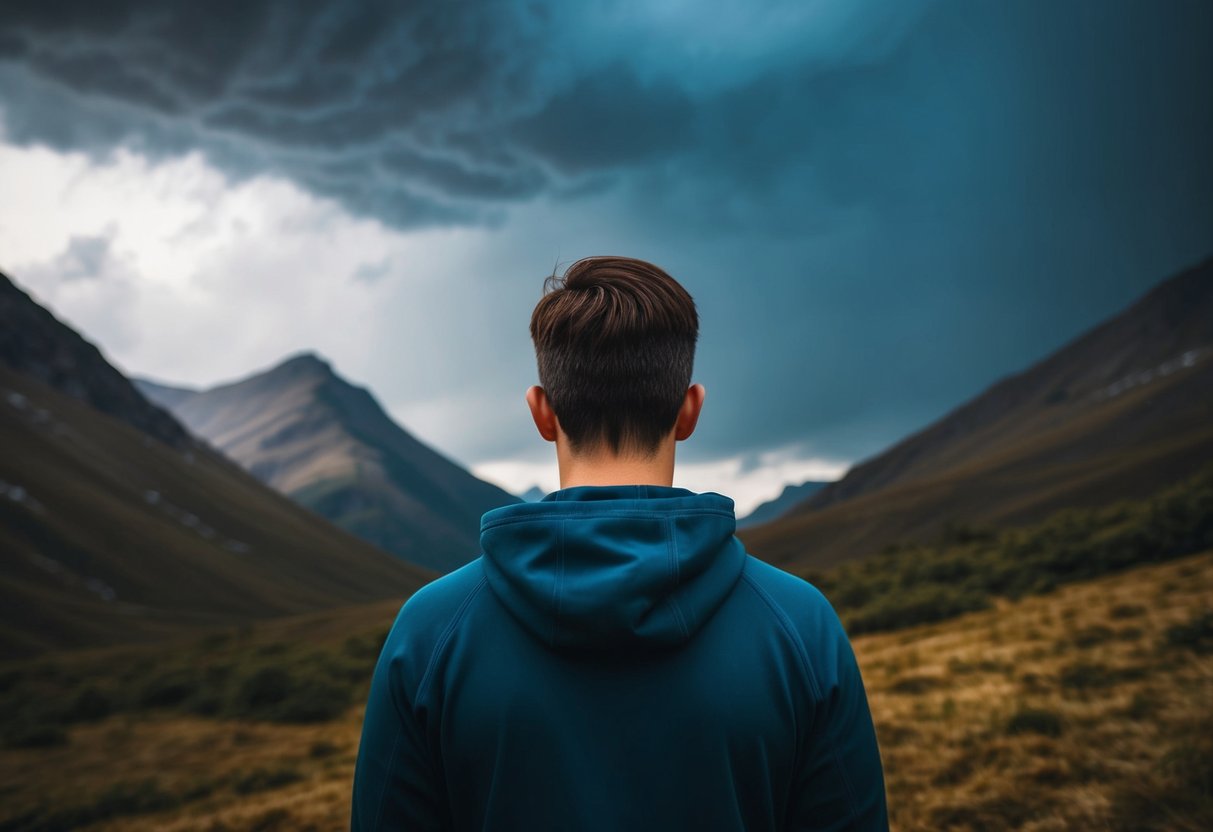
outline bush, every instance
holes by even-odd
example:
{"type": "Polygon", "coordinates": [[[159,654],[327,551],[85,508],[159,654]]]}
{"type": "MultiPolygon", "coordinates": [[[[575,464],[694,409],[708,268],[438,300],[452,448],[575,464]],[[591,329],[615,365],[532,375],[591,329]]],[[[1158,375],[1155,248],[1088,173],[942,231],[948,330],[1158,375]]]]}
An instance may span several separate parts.
{"type": "Polygon", "coordinates": [[[282,722],[303,723],[326,721],[342,714],[350,704],[350,689],[322,677],[298,675],[278,666],[267,666],[255,671],[245,679],[238,689],[233,709],[239,715],[282,722]]]}
{"type": "Polygon", "coordinates": [[[14,748],[43,748],[67,745],[68,741],[68,735],[62,726],[56,724],[40,722],[34,723],[19,724],[10,728],[5,738],[6,744],[14,748]]]}
{"type": "Polygon", "coordinates": [[[164,810],[181,804],[180,798],[163,790],[155,779],[150,778],[137,781],[120,781],[97,793],[80,795],[73,798],[74,802],[48,807],[33,817],[27,817],[19,828],[52,830],[71,829],[116,817],[164,810]]]}
{"type": "Polygon", "coordinates": [[[283,702],[271,716],[278,721],[300,723],[323,722],[340,716],[350,704],[349,690],[322,679],[303,679],[296,687],[290,697],[283,702]]]}
{"type": "Polygon", "coordinates": [[[945,684],[942,679],[934,676],[913,675],[899,678],[891,683],[888,688],[890,692],[915,695],[927,692],[941,687],[945,684]]]}
{"type": "Polygon", "coordinates": [[[1061,687],[1080,692],[1113,687],[1121,682],[1139,679],[1146,675],[1146,671],[1140,667],[1124,668],[1118,669],[1109,667],[1103,664],[1080,661],[1066,666],[1059,673],[1058,682],[1061,687]]]}
{"type": "Polygon", "coordinates": [[[1189,621],[1169,627],[1165,634],[1165,643],[1168,647],[1189,649],[1199,654],[1204,655],[1213,652],[1213,611],[1205,610],[1193,616],[1189,621]]]}
{"type": "Polygon", "coordinates": [[[138,697],[139,704],[146,707],[172,707],[180,704],[190,697],[198,687],[197,680],[192,673],[184,669],[175,669],[154,677],[145,683],[138,697]]]}
{"type": "Polygon", "coordinates": [[[273,768],[262,768],[240,773],[233,778],[232,787],[236,792],[243,795],[270,790],[294,783],[303,779],[298,770],[290,766],[281,766],[273,768]]]}
{"type": "Polygon", "coordinates": [[[1055,712],[1038,708],[1022,708],[1016,712],[1006,721],[1006,733],[1011,735],[1032,734],[1053,737],[1059,737],[1062,732],[1062,720],[1055,712]]]}
{"type": "Polygon", "coordinates": [[[337,745],[327,740],[322,740],[314,741],[309,748],[309,756],[315,759],[321,759],[333,756],[340,750],[337,745]]]}
{"type": "Polygon", "coordinates": [[[255,714],[277,706],[291,694],[294,682],[289,672],[283,668],[276,666],[267,666],[258,669],[244,679],[238,690],[236,704],[244,713],[255,714]]]}
{"type": "Polygon", "coordinates": [[[65,715],[67,719],[74,721],[89,721],[99,719],[108,715],[112,710],[112,704],[110,696],[95,686],[89,685],[80,690],[74,698],[65,715]]]}
{"type": "Polygon", "coordinates": [[[947,619],[966,612],[984,609],[991,605],[988,597],[978,593],[943,585],[926,584],[913,587],[897,593],[891,593],[851,614],[847,623],[848,629],[854,634],[899,628],[947,619]]]}
{"type": "Polygon", "coordinates": [[[1089,648],[1110,641],[1115,635],[1109,627],[1099,624],[1082,628],[1074,632],[1068,642],[1079,648],[1089,648]]]}

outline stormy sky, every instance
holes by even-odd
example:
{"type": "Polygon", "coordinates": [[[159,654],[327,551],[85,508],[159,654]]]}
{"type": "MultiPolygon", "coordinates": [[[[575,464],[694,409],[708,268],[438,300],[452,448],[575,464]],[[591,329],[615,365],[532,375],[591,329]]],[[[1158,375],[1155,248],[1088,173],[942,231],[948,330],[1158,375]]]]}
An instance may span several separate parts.
{"type": "Polygon", "coordinates": [[[404,426],[460,462],[514,490],[557,487],[550,447],[534,434],[521,395],[536,379],[526,323],[547,274],[586,254],[643,256],[665,267],[696,296],[703,325],[695,375],[709,390],[698,433],[680,447],[681,485],[732,494],[742,510],[792,481],[835,476],[1123,307],[1156,282],[1213,252],[1213,5],[1205,1],[797,0],[793,2],[271,2],[9,2],[0,9],[0,268],[95,342],[124,372],[197,387],[248,375],[303,349],[321,352],[343,376],[369,387],[404,426]]]}

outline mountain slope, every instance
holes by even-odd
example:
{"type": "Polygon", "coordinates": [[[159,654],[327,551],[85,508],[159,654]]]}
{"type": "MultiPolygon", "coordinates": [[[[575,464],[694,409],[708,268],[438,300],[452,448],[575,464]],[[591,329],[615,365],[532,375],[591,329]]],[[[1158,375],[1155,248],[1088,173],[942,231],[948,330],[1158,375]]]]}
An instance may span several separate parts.
{"type": "Polygon", "coordinates": [[[91,646],[172,636],[196,627],[231,624],[379,599],[403,598],[433,577],[353,537],[273,491],[221,455],[192,439],[170,415],[152,407],[131,387],[127,411],[115,405],[104,414],[81,391],[95,390],[102,379],[107,384],[105,402],[121,402],[123,376],[91,345],[51,315],[23,307],[35,302],[5,280],[6,299],[0,326],[9,345],[29,344],[33,357],[7,348],[0,366],[0,558],[0,656],[29,655],[49,648],[91,646]],[[50,384],[15,369],[39,364],[43,355],[61,356],[50,384]],[[132,425],[153,410],[145,431],[132,425]],[[183,443],[168,445],[159,435],[183,443]],[[37,328],[24,338],[32,320],[37,328]]]}
{"type": "Polygon", "coordinates": [[[746,528],[772,521],[785,514],[795,506],[804,501],[831,483],[827,481],[807,481],[797,485],[786,485],[778,496],[759,505],[744,517],[738,519],[736,528],[746,528]]]}
{"type": "Polygon", "coordinates": [[[98,409],[173,447],[186,448],[196,443],[169,413],[148,401],[121,372],[108,363],[98,349],[36,302],[5,275],[0,273],[0,343],[0,362],[20,373],[39,380],[72,397],[86,402],[98,409]]]}
{"type": "Polygon", "coordinates": [[[1023,371],[1002,380],[932,424],[851,469],[846,475],[777,520],[742,533],[751,550],[777,563],[822,566],[875,552],[892,542],[930,539],[951,522],[1015,524],[1033,520],[1066,505],[1095,505],[1124,497],[1139,497],[1188,474],[1213,456],[1213,259],[1160,283],[1134,304],[1023,371]]]}
{"type": "Polygon", "coordinates": [[[479,555],[479,517],[490,509],[518,501],[517,497],[477,478],[411,436],[390,419],[367,389],[353,385],[336,375],[328,363],[313,353],[300,353],[270,369],[236,382],[194,392],[140,379],[137,383],[146,395],[170,408],[183,423],[266,483],[351,532],[411,562],[441,571],[454,569],[479,555]]]}

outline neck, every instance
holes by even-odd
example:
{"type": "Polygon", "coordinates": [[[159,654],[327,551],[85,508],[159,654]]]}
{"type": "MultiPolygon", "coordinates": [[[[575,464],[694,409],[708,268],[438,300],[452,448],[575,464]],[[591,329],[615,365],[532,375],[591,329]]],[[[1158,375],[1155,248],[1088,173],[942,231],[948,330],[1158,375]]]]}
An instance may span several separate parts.
{"type": "Polygon", "coordinates": [[[557,440],[557,454],[561,488],[589,485],[650,485],[671,486],[673,481],[674,461],[674,444],[672,440],[662,444],[652,457],[628,454],[614,454],[607,451],[588,454],[574,454],[564,441],[557,440]]]}

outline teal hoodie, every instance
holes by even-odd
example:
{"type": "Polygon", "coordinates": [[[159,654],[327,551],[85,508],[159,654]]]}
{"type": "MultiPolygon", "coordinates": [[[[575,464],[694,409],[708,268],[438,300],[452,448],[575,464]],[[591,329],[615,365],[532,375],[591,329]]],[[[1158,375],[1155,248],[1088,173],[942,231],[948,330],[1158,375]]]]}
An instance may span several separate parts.
{"type": "Polygon", "coordinates": [[[811,584],[749,556],[735,533],[734,501],[720,494],[652,485],[577,486],[549,493],[541,502],[508,505],[482,515],[480,558],[415,592],[400,610],[374,669],[353,785],[352,830],[885,830],[888,826],[881,762],[863,684],[847,637],[830,603],[811,584]]]}

